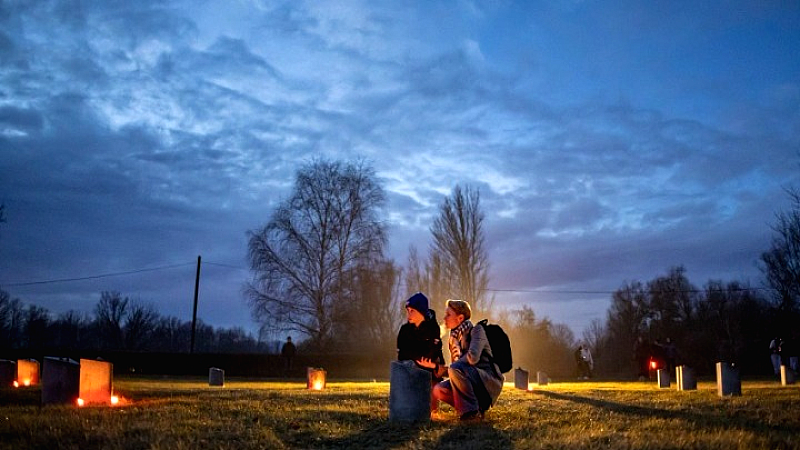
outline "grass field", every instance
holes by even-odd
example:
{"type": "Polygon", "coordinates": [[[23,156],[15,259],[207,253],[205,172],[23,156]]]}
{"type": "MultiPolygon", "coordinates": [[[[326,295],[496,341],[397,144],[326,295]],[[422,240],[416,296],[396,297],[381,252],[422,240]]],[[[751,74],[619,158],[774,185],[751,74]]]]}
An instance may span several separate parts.
{"type": "Polygon", "coordinates": [[[447,407],[439,419],[425,424],[407,425],[388,422],[388,382],[333,382],[322,392],[305,390],[305,383],[226,380],[225,387],[209,387],[205,380],[116,379],[114,391],[123,397],[122,406],[104,407],[39,406],[40,392],[37,388],[0,390],[0,447],[20,449],[36,448],[181,449],[383,448],[524,449],[632,448],[653,449],[753,449],[800,448],[800,386],[781,387],[777,382],[742,382],[743,396],[718,398],[715,383],[699,383],[697,391],[686,392],[658,389],[653,382],[581,382],[555,383],[528,391],[516,390],[507,383],[498,403],[481,423],[460,424],[454,411],[447,407]]]}

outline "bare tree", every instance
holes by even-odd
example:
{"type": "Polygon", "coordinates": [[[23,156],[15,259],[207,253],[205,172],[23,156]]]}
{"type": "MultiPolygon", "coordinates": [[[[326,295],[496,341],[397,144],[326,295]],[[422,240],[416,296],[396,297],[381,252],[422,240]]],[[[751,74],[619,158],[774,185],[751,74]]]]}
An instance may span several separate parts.
{"type": "Polygon", "coordinates": [[[350,271],[365,261],[375,260],[382,254],[386,239],[385,226],[378,220],[378,210],[383,206],[385,195],[374,174],[374,170],[363,162],[349,163],[316,160],[298,170],[292,195],[278,206],[271,219],[262,229],[249,232],[249,258],[254,277],[248,289],[251,309],[255,319],[272,328],[304,334],[320,345],[331,337],[333,312],[336,303],[348,297],[346,277],[350,276],[350,271]]]}
{"type": "Polygon", "coordinates": [[[158,325],[159,321],[159,314],[154,306],[137,302],[131,302],[128,309],[123,328],[125,348],[129,350],[142,350],[146,348],[158,325]]]}
{"type": "Polygon", "coordinates": [[[771,227],[775,233],[772,240],[770,249],[761,255],[762,270],[765,275],[767,283],[777,293],[775,298],[779,311],[786,313],[797,314],[800,301],[800,191],[793,189],[787,190],[793,204],[788,211],[782,211],[777,214],[777,223],[771,227]]]}
{"type": "Polygon", "coordinates": [[[128,313],[129,298],[123,298],[119,292],[105,291],[101,293],[101,298],[95,308],[95,322],[99,335],[102,347],[117,350],[122,349],[124,343],[123,322],[128,313]]]}
{"type": "Polygon", "coordinates": [[[431,227],[433,238],[430,261],[435,262],[435,258],[441,258],[442,274],[435,279],[449,283],[448,287],[452,297],[468,301],[478,316],[488,313],[492,306],[492,300],[487,297],[489,263],[487,253],[484,246],[485,240],[483,227],[484,215],[480,207],[480,192],[469,187],[463,189],[456,184],[451,196],[445,198],[439,209],[439,214],[431,227]]]}

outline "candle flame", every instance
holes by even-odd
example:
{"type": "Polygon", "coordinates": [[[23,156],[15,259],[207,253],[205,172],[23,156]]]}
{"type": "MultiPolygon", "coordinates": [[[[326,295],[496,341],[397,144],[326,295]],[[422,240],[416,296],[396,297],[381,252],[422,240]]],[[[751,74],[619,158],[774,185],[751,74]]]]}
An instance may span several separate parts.
{"type": "Polygon", "coordinates": [[[110,399],[110,403],[113,405],[115,405],[119,403],[119,397],[115,396],[111,396],[110,399]]]}
{"type": "Polygon", "coordinates": [[[26,387],[31,385],[31,381],[30,379],[26,379],[23,381],[23,385],[26,386],[26,387]]]}
{"type": "Polygon", "coordinates": [[[19,383],[18,381],[14,381],[13,384],[14,387],[17,388],[19,387],[19,383]]]}
{"type": "Polygon", "coordinates": [[[79,407],[83,407],[85,405],[85,401],[81,398],[78,398],[76,401],[77,406],[79,407]]]}

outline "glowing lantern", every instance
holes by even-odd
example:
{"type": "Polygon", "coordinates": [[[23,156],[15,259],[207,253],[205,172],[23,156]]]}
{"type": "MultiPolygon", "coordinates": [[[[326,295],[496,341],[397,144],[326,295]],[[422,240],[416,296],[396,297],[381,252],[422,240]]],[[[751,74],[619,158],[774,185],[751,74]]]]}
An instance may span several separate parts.
{"type": "Polygon", "coordinates": [[[81,398],[78,398],[76,402],[77,406],[82,407],[85,405],[85,401],[81,398]]]}
{"type": "Polygon", "coordinates": [[[323,390],[326,385],[326,371],[320,368],[313,368],[309,367],[307,370],[307,388],[310,390],[323,390]]]}
{"type": "Polygon", "coordinates": [[[24,386],[38,385],[40,380],[39,373],[39,362],[35,360],[17,360],[17,388],[20,384],[24,386]]]}
{"type": "Polygon", "coordinates": [[[656,370],[658,366],[656,361],[651,359],[650,362],[650,367],[652,370],[656,370]]]}

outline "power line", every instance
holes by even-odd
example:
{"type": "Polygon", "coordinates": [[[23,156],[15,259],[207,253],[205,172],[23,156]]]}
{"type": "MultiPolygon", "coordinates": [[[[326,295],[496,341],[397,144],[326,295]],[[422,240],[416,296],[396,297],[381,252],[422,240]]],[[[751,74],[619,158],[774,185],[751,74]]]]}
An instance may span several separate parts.
{"type": "Polygon", "coordinates": [[[45,280],[38,281],[7,283],[0,283],[0,286],[7,287],[17,287],[39,285],[88,280],[114,277],[135,274],[139,273],[157,271],[171,269],[185,266],[194,265],[194,263],[182,263],[184,264],[179,264],[142,269],[96,275],[90,276],[45,280]]]}

